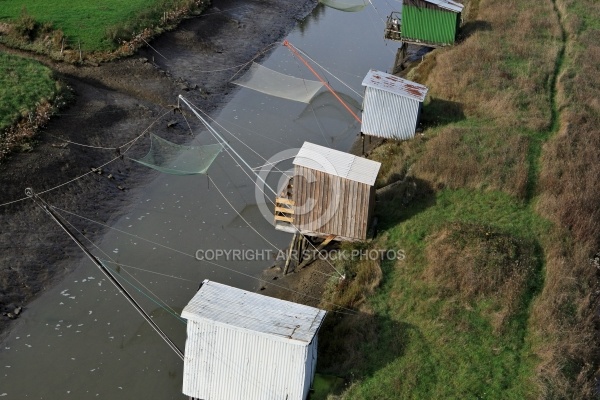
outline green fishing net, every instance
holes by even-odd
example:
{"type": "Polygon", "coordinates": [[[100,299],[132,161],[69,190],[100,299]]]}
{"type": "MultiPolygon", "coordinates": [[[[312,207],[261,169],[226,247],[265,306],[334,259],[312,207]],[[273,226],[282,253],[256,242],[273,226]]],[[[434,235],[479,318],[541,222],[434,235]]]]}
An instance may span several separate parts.
{"type": "Polygon", "coordinates": [[[161,138],[151,133],[151,147],[148,153],[142,158],[132,160],[161,172],[176,175],[183,175],[204,174],[224,147],[220,144],[216,144],[200,146],[188,146],[178,145],[161,138]]]}

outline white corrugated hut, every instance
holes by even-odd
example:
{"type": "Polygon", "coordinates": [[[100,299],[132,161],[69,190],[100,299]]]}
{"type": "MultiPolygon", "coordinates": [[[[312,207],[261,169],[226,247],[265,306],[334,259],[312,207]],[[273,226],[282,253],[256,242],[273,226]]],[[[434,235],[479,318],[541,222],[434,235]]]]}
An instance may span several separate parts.
{"type": "Polygon", "coordinates": [[[299,232],[308,236],[329,238],[336,240],[358,241],[366,239],[375,203],[374,199],[375,193],[374,184],[382,163],[311,143],[305,142],[294,160],[294,175],[276,199],[275,220],[276,229],[294,233],[299,232]]]}
{"type": "Polygon", "coordinates": [[[305,400],[314,379],[317,356],[317,334],[326,312],[322,310],[250,292],[207,280],[205,280],[198,291],[182,312],[182,317],[188,320],[184,362],[183,393],[193,399],[214,400],[244,399],[249,400],[305,400]]]}
{"type": "Polygon", "coordinates": [[[362,82],[365,89],[361,129],[362,134],[373,136],[398,140],[406,140],[414,137],[423,102],[428,91],[427,87],[390,74],[371,69],[362,82]]]}

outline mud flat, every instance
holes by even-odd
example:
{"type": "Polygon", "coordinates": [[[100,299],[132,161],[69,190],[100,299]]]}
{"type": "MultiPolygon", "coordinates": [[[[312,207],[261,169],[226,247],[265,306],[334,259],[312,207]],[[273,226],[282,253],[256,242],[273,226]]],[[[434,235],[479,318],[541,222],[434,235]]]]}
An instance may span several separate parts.
{"type": "MultiPolygon", "coordinates": [[[[155,120],[167,139],[183,144],[190,140],[189,131],[181,115],[170,111],[180,92],[204,110],[216,112],[227,102],[234,88],[228,81],[236,70],[231,67],[244,64],[283,37],[315,7],[316,1],[268,0],[216,0],[203,16],[184,21],[177,30],[165,34],[151,43],[153,49],[147,48],[128,58],[106,64],[79,67],[52,62],[42,56],[32,56],[49,66],[73,89],[75,100],[39,134],[34,151],[14,155],[0,167],[0,204],[24,198],[25,188],[30,187],[40,193],[89,172],[85,177],[43,194],[43,198],[57,207],[71,209],[76,206],[79,211],[109,225],[128,210],[140,188],[153,176],[150,172],[132,166],[126,158],[119,158],[104,167],[100,173],[90,171],[119,156],[116,150],[102,149],[95,151],[69,143],[64,140],[100,147],[117,147],[135,138],[155,120]],[[203,64],[203,71],[196,71],[191,66],[203,64]],[[178,123],[167,129],[167,121],[178,123]]],[[[80,252],[47,216],[29,200],[22,200],[0,208],[0,335],[7,332],[11,322],[9,315],[20,306],[27,313],[27,303],[73,270],[82,256],[80,252]]],[[[95,225],[84,228],[85,233],[92,241],[104,232],[95,225]]],[[[139,155],[145,151],[141,146],[134,146],[128,155],[139,155]]],[[[3,48],[6,52],[23,53],[3,48]]]]}

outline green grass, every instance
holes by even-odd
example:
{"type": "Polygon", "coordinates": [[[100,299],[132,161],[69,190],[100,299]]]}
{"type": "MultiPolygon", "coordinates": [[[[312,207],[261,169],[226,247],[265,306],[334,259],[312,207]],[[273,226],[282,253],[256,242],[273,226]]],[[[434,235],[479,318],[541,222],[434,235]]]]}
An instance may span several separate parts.
{"type": "Polygon", "coordinates": [[[87,1],[59,0],[50,1],[38,0],[2,0],[0,8],[0,22],[15,22],[20,18],[23,9],[39,23],[50,23],[54,29],[59,29],[63,31],[71,48],[78,49],[79,42],[83,51],[102,51],[113,50],[117,45],[111,37],[118,33],[119,29],[127,31],[135,30],[140,31],[142,27],[146,27],[157,23],[162,16],[163,11],[174,9],[177,5],[189,3],[184,0],[106,0],[101,2],[87,1]]]}
{"type": "MultiPolygon", "coordinates": [[[[569,101],[577,111],[600,108],[592,102],[593,68],[577,72],[569,56],[574,52],[587,53],[576,46],[580,39],[569,42],[552,1],[529,3],[518,0],[508,9],[501,0],[491,0],[481,5],[475,19],[490,22],[490,29],[477,31],[453,48],[433,51],[408,77],[430,86],[430,96],[423,109],[424,137],[409,142],[386,144],[369,155],[382,163],[379,187],[405,177],[414,194],[402,187],[378,200],[379,238],[370,246],[404,251],[407,258],[401,262],[386,261],[381,264],[383,278],[376,292],[362,291],[367,299],[360,309],[373,324],[368,330],[343,318],[334,334],[345,332],[353,338],[344,349],[357,366],[336,370],[326,338],[321,366],[327,373],[342,374],[354,383],[341,398],[355,399],[460,398],[512,399],[535,398],[586,398],[595,386],[593,374],[598,364],[590,360],[597,354],[592,319],[586,316],[598,308],[585,308],[588,291],[576,288],[594,284],[584,269],[589,252],[571,250],[572,236],[562,230],[566,225],[549,212],[540,213],[541,203],[571,212],[569,201],[554,204],[558,195],[550,196],[549,165],[557,172],[556,182],[578,182],[578,178],[560,179],[561,173],[584,157],[571,152],[547,149],[565,127],[565,103],[569,94],[589,92],[586,101],[569,101]]],[[[577,127],[597,120],[570,117],[567,127],[573,130],[567,138],[574,141],[582,136],[577,127]]],[[[566,25],[583,32],[597,23],[587,18],[570,16],[566,25]]],[[[337,298],[359,291],[354,281],[339,286],[337,298]]],[[[598,56],[597,31],[593,40],[589,34],[588,55],[598,56]]],[[[571,194],[574,206],[588,199],[578,192],[563,191],[559,195],[571,194]]],[[[557,0],[579,10],[579,0],[557,0]]],[[[588,145],[585,160],[594,153],[588,145]]],[[[367,266],[359,264],[353,268],[359,272],[367,266]]],[[[592,215],[581,211],[574,215],[592,215]]],[[[594,164],[585,170],[594,171],[594,164]]]]}
{"type": "Polygon", "coordinates": [[[0,53],[0,133],[30,111],[34,110],[38,104],[52,100],[60,90],[57,82],[53,77],[52,71],[38,62],[11,55],[0,53]]]}
{"type": "MultiPolygon", "coordinates": [[[[496,333],[489,316],[496,308],[494,296],[489,296],[470,301],[461,301],[457,296],[441,294],[437,284],[422,278],[428,263],[425,254],[431,235],[455,222],[486,225],[534,243],[550,226],[521,202],[501,192],[485,192],[469,190],[441,190],[428,205],[414,204],[395,217],[401,221],[383,221],[387,228],[377,243],[383,248],[404,250],[407,257],[403,262],[386,261],[383,265],[384,278],[382,285],[368,303],[379,320],[377,345],[365,343],[361,351],[367,359],[366,367],[350,372],[361,379],[345,393],[345,398],[355,399],[444,398],[509,398],[520,399],[531,395],[531,381],[537,359],[528,346],[527,320],[529,304],[539,288],[539,284],[530,286],[524,295],[522,307],[509,318],[504,329],[496,333]],[[390,357],[390,349],[401,348],[396,356],[390,357]]],[[[533,281],[539,283],[542,261],[540,256],[533,281]]]]}

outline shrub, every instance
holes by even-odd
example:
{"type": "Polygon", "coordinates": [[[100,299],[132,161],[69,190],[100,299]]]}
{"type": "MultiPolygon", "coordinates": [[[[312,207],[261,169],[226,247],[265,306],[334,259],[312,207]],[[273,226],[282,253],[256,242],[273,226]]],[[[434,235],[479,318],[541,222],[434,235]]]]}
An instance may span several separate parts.
{"type": "Polygon", "coordinates": [[[26,8],[23,7],[19,18],[15,23],[13,27],[14,31],[25,40],[31,41],[35,38],[35,34],[38,24],[34,18],[28,13],[26,8]]]}
{"type": "Polygon", "coordinates": [[[492,325],[496,331],[502,328],[507,320],[512,317],[523,304],[523,300],[532,296],[526,296],[532,287],[533,280],[541,263],[537,255],[538,251],[535,242],[510,235],[492,227],[478,224],[455,223],[429,238],[427,250],[428,266],[424,272],[425,280],[436,283],[441,296],[446,298],[455,297],[468,304],[483,300],[492,302],[492,325]]]}

